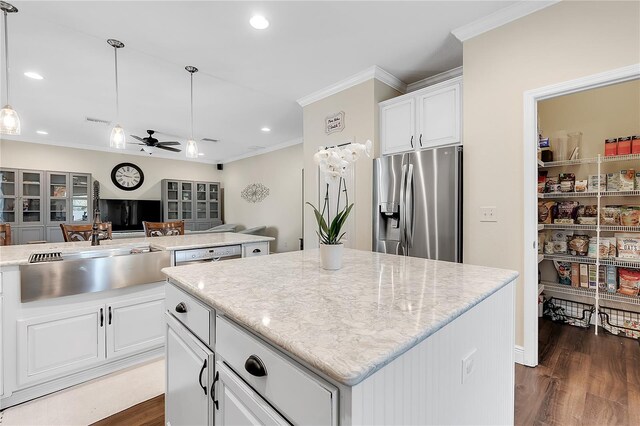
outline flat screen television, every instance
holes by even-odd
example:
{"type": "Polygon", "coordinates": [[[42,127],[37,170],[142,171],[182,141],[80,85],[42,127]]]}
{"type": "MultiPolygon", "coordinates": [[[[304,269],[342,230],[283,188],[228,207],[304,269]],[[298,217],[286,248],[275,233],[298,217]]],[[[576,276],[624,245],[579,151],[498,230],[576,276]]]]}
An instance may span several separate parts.
{"type": "Polygon", "coordinates": [[[155,200],[137,200],[115,199],[100,199],[99,204],[102,222],[112,222],[112,231],[132,231],[143,230],[143,221],[161,222],[162,210],[161,201],[155,200]]]}

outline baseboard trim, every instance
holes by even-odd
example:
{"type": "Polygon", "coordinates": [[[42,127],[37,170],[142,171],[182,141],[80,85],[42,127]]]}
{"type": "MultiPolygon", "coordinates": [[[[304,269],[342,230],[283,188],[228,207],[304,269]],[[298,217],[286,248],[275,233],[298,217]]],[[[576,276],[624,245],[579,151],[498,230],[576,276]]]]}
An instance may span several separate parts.
{"type": "Polygon", "coordinates": [[[523,365],[525,365],[524,360],[524,349],[523,347],[519,345],[515,345],[514,350],[514,359],[515,363],[523,365]]]}

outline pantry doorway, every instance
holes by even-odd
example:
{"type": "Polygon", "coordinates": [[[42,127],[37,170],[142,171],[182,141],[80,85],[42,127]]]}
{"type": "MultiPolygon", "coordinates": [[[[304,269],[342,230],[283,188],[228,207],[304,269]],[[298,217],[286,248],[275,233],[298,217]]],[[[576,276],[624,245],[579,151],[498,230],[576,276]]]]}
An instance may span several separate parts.
{"type": "MultiPolygon", "coordinates": [[[[562,228],[562,224],[538,224],[538,202],[541,201],[538,194],[539,170],[567,166],[590,167],[589,171],[585,169],[574,173],[574,182],[567,180],[566,185],[573,185],[572,190],[575,191],[575,177],[579,172],[581,181],[589,178],[581,175],[600,174],[602,165],[595,154],[586,149],[582,156],[578,151],[577,158],[585,161],[571,162],[571,151],[567,154],[560,152],[561,161],[541,163],[538,158],[540,131],[545,132],[541,125],[540,103],[553,99],[640,79],[640,64],[634,65],[528,91],[524,93],[524,153],[523,157],[524,163],[524,291],[524,344],[521,357],[515,357],[525,365],[535,367],[538,363],[538,299],[541,293],[545,291],[543,282],[549,282],[547,292],[559,299],[580,303],[589,301],[589,288],[575,288],[575,294],[570,294],[573,288],[570,284],[565,288],[550,281],[539,281],[539,271],[548,277],[551,273],[550,267],[556,268],[561,261],[563,269],[573,258],[569,255],[539,253],[539,232],[550,231],[562,228]]],[[[592,194],[557,194],[559,199],[568,200],[576,199],[583,200],[589,199],[591,204],[600,207],[601,193],[597,192],[597,205],[592,194]]],[[[600,241],[600,227],[575,224],[567,227],[577,229],[583,234],[586,229],[600,241]]],[[[576,309],[580,310],[584,307],[580,305],[564,306],[565,310],[576,309]]],[[[555,194],[542,194],[543,199],[553,199],[555,194]]],[[[550,130],[557,131],[556,124],[547,124],[550,130]]],[[[575,133],[581,129],[567,128],[567,132],[575,133]]],[[[596,292],[593,303],[598,306],[598,297],[596,292]]],[[[591,323],[597,323],[597,318],[592,318],[591,323]]],[[[598,271],[596,271],[596,287],[598,282],[598,271]]],[[[596,263],[589,259],[584,263],[596,263]]]]}

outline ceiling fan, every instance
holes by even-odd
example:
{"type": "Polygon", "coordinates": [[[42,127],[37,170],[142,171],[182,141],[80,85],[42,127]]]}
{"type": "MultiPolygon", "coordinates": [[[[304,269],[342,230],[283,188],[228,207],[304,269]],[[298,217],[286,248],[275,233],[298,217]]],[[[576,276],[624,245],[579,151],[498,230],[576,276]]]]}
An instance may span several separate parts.
{"type": "Polygon", "coordinates": [[[176,141],[169,141],[161,142],[157,139],[153,137],[154,133],[157,133],[153,130],[147,130],[148,136],[144,138],[134,135],[130,135],[135,139],[143,143],[138,144],[144,147],[140,150],[152,154],[155,148],[163,149],[168,151],[175,152],[181,152],[181,150],[177,148],[174,148],[171,146],[180,145],[180,143],[176,141]]]}

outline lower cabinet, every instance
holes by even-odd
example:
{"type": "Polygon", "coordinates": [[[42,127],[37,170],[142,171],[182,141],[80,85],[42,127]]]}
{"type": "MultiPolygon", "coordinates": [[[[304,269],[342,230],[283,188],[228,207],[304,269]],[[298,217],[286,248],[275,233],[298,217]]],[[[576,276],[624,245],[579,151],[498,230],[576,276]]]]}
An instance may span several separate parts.
{"type": "Polygon", "coordinates": [[[12,235],[12,239],[16,238],[16,241],[13,241],[13,244],[28,244],[29,242],[40,241],[45,241],[45,233],[44,226],[33,226],[31,227],[17,227],[13,233],[15,236],[12,235]]]}
{"type": "Polygon", "coordinates": [[[165,424],[174,426],[187,425],[213,425],[214,404],[212,392],[214,383],[214,354],[171,315],[166,312],[166,384],[165,407],[165,424]]]}
{"type": "Polygon", "coordinates": [[[97,305],[75,310],[56,313],[17,321],[17,379],[19,386],[35,382],[39,382],[93,366],[105,360],[106,356],[105,349],[104,305],[97,305]]]}
{"type": "Polygon", "coordinates": [[[82,307],[66,306],[62,309],[47,309],[47,313],[17,320],[17,385],[21,387],[60,377],[88,369],[106,362],[161,347],[164,343],[164,291],[159,291],[149,295],[138,297],[122,297],[107,301],[78,304],[82,307]]]}
{"type": "Polygon", "coordinates": [[[244,383],[242,379],[227,366],[222,362],[218,361],[216,365],[218,381],[217,381],[215,397],[218,403],[218,408],[215,413],[215,423],[217,426],[232,425],[290,425],[287,421],[267,403],[264,400],[261,396],[244,383]]]}
{"type": "Polygon", "coordinates": [[[164,324],[162,320],[165,309],[164,299],[154,295],[140,298],[113,303],[106,307],[107,339],[107,357],[110,358],[130,355],[134,353],[164,345],[164,324]]]}

